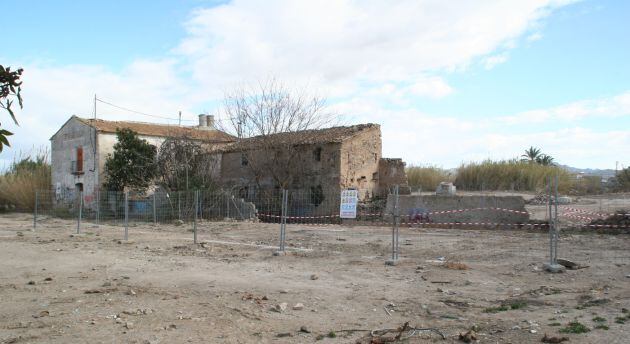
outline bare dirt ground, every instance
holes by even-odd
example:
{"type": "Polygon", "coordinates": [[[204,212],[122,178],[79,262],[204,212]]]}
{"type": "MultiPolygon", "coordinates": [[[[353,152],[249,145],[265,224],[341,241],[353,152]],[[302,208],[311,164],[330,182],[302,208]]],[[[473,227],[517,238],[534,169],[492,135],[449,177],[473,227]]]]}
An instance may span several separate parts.
{"type": "Polygon", "coordinates": [[[389,227],[360,227],[288,225],[287,239],[290,251],[286,256],[271,256],[279,234],[277,224],[243,223],[205,223],[200,226],[199,245],[194,245],[188,227],[138,225],[129,228],[130,243],[119,242],[123,232],[122,227],[83,225],[83,235],[74,235],[75,221],[43,219],[33,233],[30,214],[0,214],[0,343],[354,343],[369,336],[370,330],[397,327],[408,321],[412,326],[438,329],[447,339],[435,332],[419,331],[404,343],[460,343],[459,334],[474,328],[478,340],[483,343],[539,343],[544,336],[566,338],[571,343],[629,343],[630,332],[630,235],[562,234],[559,254],[585,267],[553,275],[542,271],[542,263],[548,259],[548,235],[544,232],[528,231],[437,229],[401,229],[402,261],[398,266],[384,266],[392,243],[389,227]],[[560,333],[573,320],[583,324],[591,331],[584,333],[560,333]]]}

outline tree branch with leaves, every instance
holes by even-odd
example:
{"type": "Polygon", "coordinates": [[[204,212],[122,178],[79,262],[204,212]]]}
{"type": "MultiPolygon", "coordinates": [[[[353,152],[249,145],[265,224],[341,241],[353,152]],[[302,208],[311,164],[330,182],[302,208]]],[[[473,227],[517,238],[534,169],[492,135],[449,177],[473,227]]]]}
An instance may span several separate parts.
{"type": "Polygon", "coordinates": [[[155,161],[157,148],[149,143],[145,140],[138,137],[137,133],[130,129],[126,128],[122,129],[117,129],[116,134],[118,142],[114,146],[114,150],[113,154],[108,155],[105,164],[105,169],[107,173],[107,177],[106,186],[108,190],[122,191],[128,188],[135,190],[144,190],[152,183],[157,174],[157,170],[155,161]]]}
{"type": "MultiPolygon", "coordinates": [[[[23,71],[22,67],[12,72],[10,67],[5,67],[0,64],[0,108],[5,109],[9,114],[16,125],[18,125],[18,123],[12,108],[14,101],[17,100],[20,108],[23,108],[23,103],[21,95],[21,88],[22,82],[20,81],[23,71]]],[[[13,135],[13,133],[0,127],[0,152],[2,152],[4,146],[10,146],[7,136],[13,135]]]]}

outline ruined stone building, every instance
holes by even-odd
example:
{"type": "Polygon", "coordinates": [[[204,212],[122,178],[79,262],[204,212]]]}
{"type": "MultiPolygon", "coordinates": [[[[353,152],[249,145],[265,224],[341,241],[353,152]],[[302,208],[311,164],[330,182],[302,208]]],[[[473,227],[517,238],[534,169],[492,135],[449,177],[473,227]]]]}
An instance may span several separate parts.
{"type": "Polygon", "coordinates": [[[82,190],[84,194],[84,202],[89,203],[93,198],[96,190],[102,186],[106,179],[106,174],[104,167],[107,155],[113,153],[114,145],[117,141],[116,134],[116,129],[128,128],[138,133],[139,137],[158,147],[169,137],[184,137],[209,143],[218,147],[235,141],[234,137],[216,129],[214,125],[214,118],[210,115],[199,115],[199,126],[187,127],[127,121],[110,121],[99,119],[86,119],[73,116],[63,124],[59,130],[50,138],[51,144],[52,185],[57,194],[67,194],[82,190]]]}
{"type": "Polygon", "coordinates": [[[261,189],[274,189],[285,188],[329,195],[338,195],[342,189],[354,188],[359,190],[361,199],[387,194],[389,187],[395,184],[407,184],[403,160],[383,158],[380,125],[368,123],[364,124],[268,135],[243,139],[228,145],[221,149],[221,183],[239,190],[242,197],[254,199],[261,189]]]}

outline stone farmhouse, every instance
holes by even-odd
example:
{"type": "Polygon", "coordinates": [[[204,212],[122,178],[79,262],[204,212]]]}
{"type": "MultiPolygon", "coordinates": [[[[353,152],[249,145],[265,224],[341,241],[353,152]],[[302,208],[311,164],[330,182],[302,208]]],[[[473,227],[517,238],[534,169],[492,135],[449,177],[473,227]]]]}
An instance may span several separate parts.
{"type": "Polygon", "coordinates": [[[50,138],[51,146],[52,186],[57,195],[73,194],[77,191],[83,191],[85,203],[90,203],[94,198],[96,190],[101,188],[106,179],[104,166],[108,154],[113,153],[113,147],[116,142],[116,128],[128,128],[138,133],[139,137],[158,147],[169,137],[186,137],[208,143],[215,147],[219,147],[235,141],[235,137],[214,128],[214,117],[210,115],[199,115],[199,126],[187,127],[126,121],[110,121],[99,119],[86,119],[73,116],[65,122],[57,132],[50,138]]]}
{"type": "Polygon", "coordinates": [[[101,189],[106,179],[104,167],[107,155],[112,153],[116,138],[116,128],[129,128],[158,148],[169,137],[179,137],[183,136],[202,141],[207,144],[209,154],[215,155],[219,163],[217,179],[221,185],[232,190],[238,190],[242,198],[251,199],[262,189],[276,189],[280,187],[272,175],[261,171],[255,172],[251,167],[258,160],[264,159],[269,160],[269,153],[275,156],[286,154],[283,150],[287,147],[294,147],[296,151],[295,158],[300,166],[286,187],[290,189],[305,190],[328,194],[338,194],[342,189],[353,188],[359,189],[361,198],[386,195],[389,186],[396,184],[407,185],[403,160],[383,158],[380,126],[376,124],[365,124],[269,135],[264,140],[278,143],[261,150],[263,137],[253,137],[240,140],[215,128],[213,115],[199,115],[199,126],[188,127],[125,121],[110,121],[99,119],[86,119],[73,116],[51,137],[52,186],[57,195],[72,194],[82,190],[86,205],[94,199],[96,190],[101,189]]]}

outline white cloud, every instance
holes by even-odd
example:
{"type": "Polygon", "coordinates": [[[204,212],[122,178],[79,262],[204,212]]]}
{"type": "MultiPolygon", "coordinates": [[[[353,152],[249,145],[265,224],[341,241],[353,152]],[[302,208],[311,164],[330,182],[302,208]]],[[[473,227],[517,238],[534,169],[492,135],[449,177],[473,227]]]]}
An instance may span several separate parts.
{"type": "MultiPolygon", "coordinates": [[[[465,2],[404,0],[395,2],[369,1],[235,1],[226,4],[195,10],[185,24],[186,34],[180,44],[161,57],[135,61],[118,72],[103,66],[85,65],[63,66],[51,62],[25,65],[24,87],[25,109],[19,113],[21,128],[8,128],[17,132],[12,141],[18,150],[48,144],[48,139],[71,114],[91,115],[93,94],[120,105],[150,113],[175,117],[179,109],[190,116],[223,96],[223,92],[243,82],[252,82],[271,76],[295,85],[307,85],[337,102],[335,109],[349,118],[383,123],[386,152],[413,161],[451,161],[484,155],[482,139],[478,135],[486,124],[447,118],[437,118],[410,109],[399,113],[384,109],[391,105],[408,108],[411,100],[422,98],[440,99],[458,91],[446,81],[448,73],[464,69],[477,62],[500,63],[503,55],[554,9],[568,2],[555,0],[465,2]],[[457,145],[443,142],[446,137],[457,145]]],[[[134,115],[99,104],[98,113],[106,118],[164,122],[158,119],[134,115]]],[[[4,151],[1,159],[12,153],[4,151]]],[[[622,97],[618,102],[629,101],[622,97]]]]}
{"type": "Polygon", "coordinates": [[[628,162],[623,160],[630,156],[630,103],[630,91],[612,97],[576,102],[547,109],[540,109],[524,112],[515,116],[500,118],[487,117],[483,119],[433,115],[410,108],[399,110],[386,109],[378,100],[371,98],[356,98],[334,106],[338,112],[351,114],[354,121],[381,123],[383,135],[383,155],[390,157],[400,157],[412,164],[437,164],[446,167],[457,167],[461,162],[476,161],[487,159],[509,159],[517,157],[528,147],[533,145],[542,148],[545,153],[554,156],[558,162],[578,167],[609,168],[617,161],[628,162]],[[591,119],[613,119],[614,122],[605,123],[602,128],[593,127],[591,119]],[[540,125],[554,119],[554,125],[540,125]]]}
{"type": "Polygon", "coordinates": [[[539,123],[546,123],[554,121],[574,121],[588,118],[611,119],[630,116],[630,90],[615,96],[584,100],[546,109],[540,109],[523,112],[512,116],[501,117],[501,121],[506,124],[539,123]]]}
{"type": "MultiPolygon", "coordinates": [[[[493,53],[498,47],[509,49],[514,46],[513,40],[524,34],[554,8],[565,3],[556,1],[492,1],[488,2],[408,1],[389,2],[373,1],[330,1],[312,2],[286,1],[268,1],[262,2],[236,1],[212,8],[196,10],[186,24],[188,36],[174,51],[190,62],[190,71],[209,93],[232,83],[257,79],[270,73],[282,79],[297,79],[328,87],[337,83],[352,84],[346,93],[357,93],[367,87],[380,88],[384,82],[399,85],[416,85],[417,95],[433,97],[446,95],[452,90],[443,79],[439,84],[426,85],[425,74],[437,71],[457,70],[466,67],[477,59],[493,53]]],[[[503,54],[492,57],[486,64],[492,66],[508,58],[503,54]]]]}
{"type": "Polygon", "coordinates": [[[499,54],[490,56],[484,59],[484,65],[486,70],[489,70],[495,67],[496,65],[501,64],[507,61],[508,59],[508,53],[504,52],[499,54]]]}
{"type": "MultiPolygon", "coordinates": [[[[70,116],[74,114],[84,117],[93,117],[93,98],[95,93],[100,99],[108,100],[120,105],[154,114],[177,118],[178,110],[182,110],[192,119],[189,106],[193,104],[189,97],[190,90],[176,74],[173,60],[155,60],[151,61],[137,60],[117,74],[101,66],[76,65],[62,66],[43,64],[24,65],[23,84],[22,95],[24,99],[24,108],[16,111],[19,127],[7,121],[2,122],[3,127],[15,133],[10,138],[13,149],[3,150],[0,160],[10,161],[14,155],[49,146],[49,139],[70,116]]],[[[150,122],[170,122],[161,119],[133,114],[97,102],[97,112],[99,117],[114,120],[130,120],[150,122]]]]}

